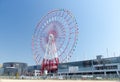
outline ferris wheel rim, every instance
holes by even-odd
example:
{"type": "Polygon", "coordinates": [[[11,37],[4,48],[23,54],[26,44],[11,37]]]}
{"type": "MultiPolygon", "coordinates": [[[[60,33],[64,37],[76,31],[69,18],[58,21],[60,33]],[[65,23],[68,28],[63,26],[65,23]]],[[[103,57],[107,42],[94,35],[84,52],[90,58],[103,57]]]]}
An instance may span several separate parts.
{"type": "MultiPolygon", "coordinates": [[[[52,13],[56,11],[61,11],[61,9],[57,9],[52,11],[51,11],[47,13],[47,15],[43,16],[40,21],[37,25],[35,29],[36,30],[40,28],[39,26],[40,26],[42,21],[43,21],[45,17],[47,17],[48,14],[52,13]]],[[[66,12],[70,14],[69,15],[73,18],[73,16],[71,12],[67,10],[62,9],[62,11],[68,11],[66,12]]],[[[78,36],[75,36],[75,40],[73,46],[74,47],[76,43],[77,37],[78,36]]],[[[73,47],[72,50],[71,48],[68,55],[73,51],[73,47]]],[[[77,27],[74,27],[78,30],[77,22],[75,26],[77,27]]],[[[34,40],[34,36],[33,34],[33,38],[34,40]]],[[[64,53],[65,49],[64,51],[61,53],[64,53]]],[[[61,55],[63,54],[59,55],[60,58],[61,55]]],[[[74,21],[76,22],[75,18],[74,21]]],[[[38,61],[37,61],[38,63],[40,62],[38,61]]],[[[34,33],[35,35],[35,30],[34,33]]],[[[77,32],[76,33],[77,35],[77,32]]],[[[33,41],[33,43],[34,43],[34,42],[33,41]]],[[[32,47],[33,47],[33,46],[32,45],[32,47]]],[[[41,47],[42,47],[42,46],[41,45],[41,47]]],[[[67,48],[67,47],[66,46],[66,48],[67,48]]],[[[34,49],[33,50],[34,52],[34,49]]],[[[34,55],[34,54],[33,53],[33,55],[34,55]]],[[[35,58],[34,57],[34,59],[35,59],[35,58]]],[[[65,58],[64,57],[64,59],[65,59],[65,58]]]]}

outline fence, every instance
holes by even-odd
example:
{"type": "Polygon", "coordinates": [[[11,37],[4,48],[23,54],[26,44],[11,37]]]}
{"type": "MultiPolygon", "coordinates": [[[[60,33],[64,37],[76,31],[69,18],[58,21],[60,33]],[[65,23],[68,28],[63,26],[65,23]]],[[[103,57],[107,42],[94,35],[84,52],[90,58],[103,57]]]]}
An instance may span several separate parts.
{"type": "Polygon", "coordinates": [[[104,74],[100,74],[96,75],[98,74],[94,75],[77,75],[73,74],[75,75],[58,75],[44,76],[18,76],[20,77],[14,76],[0,76],[1,79],[26,79],[31,80],[36,79],[40,80],[41,79],[60,79],[73,80],[77,80],[81,79],[85,80],[89,79],[90,80],[120,80],[120,76],[119,76],[115,74],[110,74],[105,76],[104,74]]]}

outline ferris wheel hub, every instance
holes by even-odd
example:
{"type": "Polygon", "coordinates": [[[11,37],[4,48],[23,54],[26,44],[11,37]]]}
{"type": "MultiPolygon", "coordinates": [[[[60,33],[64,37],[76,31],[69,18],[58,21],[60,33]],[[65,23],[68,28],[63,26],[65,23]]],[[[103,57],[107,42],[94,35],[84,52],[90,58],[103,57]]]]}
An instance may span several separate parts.
{"type": "Polygon", "coordinates": [[[51,32],[49,35],[49,40],[54,40],[54,36],[51,32]]]}

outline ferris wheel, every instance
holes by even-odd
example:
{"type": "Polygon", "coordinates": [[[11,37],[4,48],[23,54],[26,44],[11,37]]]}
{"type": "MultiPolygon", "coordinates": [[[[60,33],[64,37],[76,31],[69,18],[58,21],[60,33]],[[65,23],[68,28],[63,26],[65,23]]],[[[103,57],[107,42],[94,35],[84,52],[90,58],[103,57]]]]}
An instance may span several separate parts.
{"type": "Polygon", "coordinates": [[[78,36],[78,27],[76,21],[74,17],[71,13],[70,11],[62,9],[56,9],[58,10],[54,10],[47,13],[48,14],[44,16],[37,25],[34,32],[32,39],[32,47],[34,58],[37,64],[41,65],[42,66],[42,70],[46,70],[45,69],[49,71],[53,70],[57,70],[57,67],[59,63],[63,63],[68,61],[71,57],[73,53],[75,50],[77,44],[78,36]]]}

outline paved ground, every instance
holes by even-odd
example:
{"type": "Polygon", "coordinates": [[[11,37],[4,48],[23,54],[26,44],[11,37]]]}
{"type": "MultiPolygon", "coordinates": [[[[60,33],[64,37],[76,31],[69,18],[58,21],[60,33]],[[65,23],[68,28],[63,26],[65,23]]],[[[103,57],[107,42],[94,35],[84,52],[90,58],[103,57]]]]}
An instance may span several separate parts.
{"type": "Polygon", "coordinates": [[[0,82],[120,82],[120,81],[107,81],[95,80],[9,80],[7,79],[8,80],[3,79],[5,80],[1,79],[0,82]]]}

